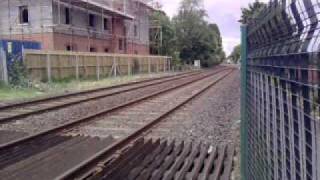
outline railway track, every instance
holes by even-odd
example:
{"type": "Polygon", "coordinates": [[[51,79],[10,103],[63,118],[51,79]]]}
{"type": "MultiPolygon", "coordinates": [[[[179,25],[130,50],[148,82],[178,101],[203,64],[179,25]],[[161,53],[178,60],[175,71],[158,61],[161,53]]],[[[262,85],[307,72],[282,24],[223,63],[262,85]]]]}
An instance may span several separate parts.
{"type": "MultiPolygon", "coordinates": [[[[4,144],[0,145],[0,173],[1,177],[6,177],[6,179],[20,179],[31,173],[35,179],[41,179],[45,178],[49,179],[54,178],[61,174],[57,179],[72,179],[76,177],[86,177],[95,178],[97,164],[114,153],[129,145],[134,145],[141,136],[149,131],[156,124],[169,114],[199,95],[229,75],[232,70],[228,69],[222,69],[221,71],[199,75],[184,81],[180,84],[160,90],[150,95],[143,96],[137,99],[122,104],[116,107],[99,112],[69,123],[23,138],[4,144]],[[88,136],[78,135],[70,136],[70,132],[74,133],[75,127],[86,126],[97,119],[127,108],[135,106],[146,101],[166,94],[177,89],[183,89],[191,85],[196,81],[202,81],[200,89],[180,99],[178,103],[169,106],[171,107],[151,118],[148,122],[143,122],[144,125],[137,130],[135,127],[133,132],[115,140],[113,136],[109,136],[96,139],[88,136]],[[52,161],[63,160],[67,154],[68,161],[62,169],[61,165],[50,166],[52,161]],[[213,75],[218,76],[215,80],[208,81],[213,75]],[[93,150],[89,152],[85,151],[88,146],[97,148],[88,148],[93,150]],[[85,172],[89,172],[90,176],[83,176],[85,172]],[[48,167],[51,173],[44,173],[48,167]],[[85,154],[79,158],[80,151],[85,154]]],[[[204,177],[219,176],[227,177],[226,172],[218,169],[215,175],[212,169],[204,172],[204,177]]],[[[150,143],[141,143],[148,149],[152,146],[154,151],[160,148],[164,146],[163,143],[147,141],[150,143]]],[[[191,167],[191,164],[181,169],[173,168],[172,172],[176,171],[180,173],[179,177],[184,177],[191,167]]],[[[188,145],[189,149],[188,152],[193,152],[191,158],[196,159],[200,153],[190,149],[200,149],[195,145],[188,145]]],[[[216,163],[224,162],[225,157],[229,158],[228,162],[232,162],[231,157],[224,155],[227,150],[222,152],[222,159],[216,163]]],[[[210,157],[210,153],[205,153],[206,149],[202,151],[201,156],[210,157]]],[[[224,169],[232,165],[229,164],[216,166],[224,169]]],[[[212,163],[219,156],[218,152],[213,158],[212,163]]],[[[144,151],[147,153],[153,152],[151,147],[150,151],[144,151]]],[[[108,174],[111,172],[106,172],[100,177],[108,174]]],[[[197,169],[193,172],[201,173],[197,169]]],[[[206,147],[198,146],[204,149],[206,147]]]]}
{"type": "MultiPolygon", "coordinates": [[[[113,177],[112,175],[110,178],[108,172],[104,173],[101,169],[109,169],[109,163],[113,161],[114,156],[110,159],[106,158],[111,156],[115,153],[117,154],[114,161],[122,161],[124,158],[128,163],[132,160],[129,155],[126,154],[131,148],[128,149],[124,147],[131,146],[137,141],[134,140],[140,141],[145,136],[151,132],[153,127],[154,127],[170,114],[201,94],[222,80],[233,71],[229,71],[208,84],[208,79],[205,79],[207,85],[201,88],[196,92],[176,105],[165,112],[162,112],[162,114],[129,135],[122,138],[121,140],[117,141],[111,146],[93,156],[86,161],[62,175],[57,179],[72,179],[76,178],[83,179],[121,179],[121,177],[113,177]],[[125,149],[121,152],[118,151],[123,148],[125,149]]],[[[229,167],[232,168],[233,160],[233,156],[235,152],[234,146],[233,148],[232,146],[228,148],[223,148],[224,150],[219,154],[212,155],[215,162],[215,166],[211,166],[210,173],[206,175],[202,175],[204,179],[215,176],[215,179],[230,179],[230,173],[225,174],[226,172],[221,170],[225,168],[228,169],[229,167]],[[218,170],[214,170],[213,171],[214,167],[219,167],[218,170]],[[218,171],[213,176],[214,171],[218,171]]],[[[134,151],[132,156],[136,156],[145,153],[144,157],[150,154],[152,150],[143,151],[139,150],[134,151]]],[[[173,162],[180,163],[186,159],[189,154],[189,150],[187,155],[183,156],[181,161],[181,157],[173,160],[173,162]]],[[[171,172],[179,173],[181,169],[181,165],[180,167],[173,168],[171,172]]],[[[165,178],[163,173],[160,179],[171,179],[170,177],[165,178]]],[[[129,167],[125,166],[125,169],[134,169],[138,167],[129,167]]],[[[194,146],[194,149],[198,149],[199,146],[194,146]]],[[[146,179],[152,179],[149,175],[146,179]]],[[[184,179],[185,176],[181,176],[180,178],[184,179]]],[[[182,173],[186,175],[187,171],[182,173]]],[[[210,152],[206,156],[210,156],[210,152]]],[[[114,164],[110,165],[113,167],[114,164]]],[[[146,140],[150,142],[150,140],[146,140]]],[[[170,168],[170,166],[166,168],[170,168]]]]}
{"type": "Polygon", "coordinates": [[[155,85],[178,79],[191,75],[199,74],[201,72],[188,72],[172,76],[168,76],[157,78],[140,81],[125,84],[114,86],[101,88],[62,95],[39,99],[18,103],[14,103],[0,106],[0,124],[15,120],[29,116],[45,112],[52,111],[69,106],[81,103],[99,99],[135,90],[148,87],[155,85]]]}

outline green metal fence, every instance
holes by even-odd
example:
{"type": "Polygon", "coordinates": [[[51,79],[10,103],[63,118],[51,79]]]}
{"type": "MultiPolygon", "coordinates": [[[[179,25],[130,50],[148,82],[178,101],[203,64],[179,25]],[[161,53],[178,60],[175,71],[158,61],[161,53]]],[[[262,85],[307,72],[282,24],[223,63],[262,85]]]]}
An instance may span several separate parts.
{"type": "Polygon", "coordinates": [[[320,55],[320,0],[277,0],[269,3],[268,8],[264,9],[258,17],[246,26],[242,27],[242,79],[243,83],[242,112],[242,179],[247,180],[268,180],[272,179],[305,180],[320,180],[320,55]]]}

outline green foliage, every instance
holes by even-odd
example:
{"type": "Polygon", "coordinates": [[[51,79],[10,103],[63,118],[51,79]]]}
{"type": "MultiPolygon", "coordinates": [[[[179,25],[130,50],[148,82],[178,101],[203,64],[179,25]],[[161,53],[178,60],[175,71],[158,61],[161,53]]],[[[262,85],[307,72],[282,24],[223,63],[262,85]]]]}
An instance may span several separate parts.
{"type": "MultiPolygon", "coordinates": [[[[158,48],[155,44],[151,44],[152,53],[161,55],[172,56],[175,65],[188,64],[193,64],[193,60],[201,60],[202,66],[208,67],[222,62],[225,58],[225,54],[222,47],[222,40],[219,28],[216,24],[211,24],[206,21],[207,15],[206,11],[204,9],[202,0],[182,0],[180,6],[178,15],[171,20],[164,13],[158,12],[153,14],[152,19],[158,25],[162,27],[162,46],[158,48]]],[[[152,41],[160,41],[160,36],[157,36],[157,31],[153,29],[150,33],[151,39],[155,37],[157,38],[152,41]]]]}
{"type": "Polygon", "coordinates": [[[241,55],[241,45],[236,45],[238,46],[235,46],[232,52],[229,57],[233,63],[238,63],[240,59],[241,55]]]}
{"type": "Polygon", "coordinates": [[[155,27],[151,30],[150,34],[151,44],[151,48],[152,54],[158,54],[166,56],[173,56],[175,52],[176,36],[174,27],[170,20],[168,16],[167,16],[163,13],[159,12],[155,12],[152,16],[151,18],[153,21],[153,25],[155,27]],[[161,29],[158,28],[162,27],[161,28],[161,29]],[[159,43],[154,43],[157,42],[159,43]]]}
{"type": "Polygon", "coordinates": [[[244,24],[248,24],[250,21],[254,20],[257,16],[266,6],[266,4],[262,2],[260,2],[257,0],[253,3],[250,3],[248,8],[243,8],[241,9],[242,13],[241,19],[240,22],[244,24]]]}
{"type": "Polygon", "coordinates": [[[30,85],[30,84],[27,78],[27,73],[26,68],[23,62],[17,59],[15,59],[10,66],[8,72],[9,77],[9,81],[10,85],[16,88],[20,88],[29,87],[30,85]]]}
{"type": "Polygon", "coordinates": [[[222,47],[222,41],[219,29],[216,24],[209,24],[206,20],[207,14],[203,6],[203,2],[200,0],[183,0],[181,3],[178,15],[173,18],[173,23],[175,27],[177,38],[177,50],[180,52],[180,56],[183,62],[188,64],[192,64],[194,60],[201,60],[202,66],[209,67],[215,64],[222,62],[224,55],[222,47]]]}

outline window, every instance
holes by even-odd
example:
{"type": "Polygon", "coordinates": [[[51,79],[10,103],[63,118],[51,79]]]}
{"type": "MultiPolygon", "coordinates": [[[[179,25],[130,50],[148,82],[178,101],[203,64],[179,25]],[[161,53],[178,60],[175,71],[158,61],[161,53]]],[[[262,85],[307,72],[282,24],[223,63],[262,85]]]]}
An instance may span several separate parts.
{"type": "Polygon", "coordinates": [[[123,50],[123,40],[121,39],[119,39],[119,50],[123,50]]]}
{"type": "Polygon", "coordinates": [[[135,37],[138,36],[138,29],[137,25],[134,25],[134,35],[135,37]]]}
{"type": "Polygon", "coordinates": [[[90,27],[94,27],[95,25],[95,15],[91,14],[89,14],[89,25],[90,27]]]}
{"type": "Polygon", "coordinates": [[[70,8],[65,8],[65,24],[70,24],[70,8]]]}
{"type": "Polygon", "coordinates": [[[72,51],[72,46],[70,45],[66,45],[66,51],[72,51]]]}
{"type": "Polygon", "coordinates": [[[108,30],[109,28],[109,23],[108,25],[109,21],[107,18],[104,18],[104,30],[108,30]]]}
{"type": "Polygon", "coordinates": [[[108,47],[107,49],[106,47],[104,50],[105,53],[108,53],[109,51],[108,47]]]}
{"type": "Polygon", "coordinates": [[[97,49],[94,47],[90,47],[90,52],[97,52],[97,49]]]}
{"type": "Polygon", "coordinates": [[[19,15],[20,23],[22,24],[29,23],[29,16],[28,7],[26,6],[20,6],[19,9],[19,15]]]}

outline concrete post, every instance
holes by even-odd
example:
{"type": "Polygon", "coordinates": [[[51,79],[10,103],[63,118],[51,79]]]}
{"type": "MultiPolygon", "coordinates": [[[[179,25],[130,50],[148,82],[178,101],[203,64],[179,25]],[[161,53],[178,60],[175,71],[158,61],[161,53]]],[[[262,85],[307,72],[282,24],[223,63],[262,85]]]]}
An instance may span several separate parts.
{"type": "Polygon", "coordinates": [[[46,59],[47,73],[47,78],[48,82],[51,82],[52,81],[51,76],[51,64],[50,55],[48,52],[46,59]]]}

